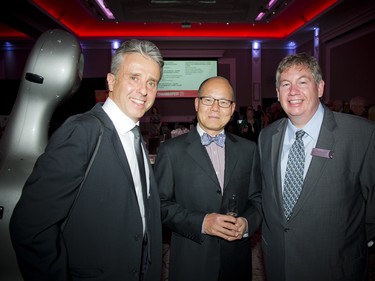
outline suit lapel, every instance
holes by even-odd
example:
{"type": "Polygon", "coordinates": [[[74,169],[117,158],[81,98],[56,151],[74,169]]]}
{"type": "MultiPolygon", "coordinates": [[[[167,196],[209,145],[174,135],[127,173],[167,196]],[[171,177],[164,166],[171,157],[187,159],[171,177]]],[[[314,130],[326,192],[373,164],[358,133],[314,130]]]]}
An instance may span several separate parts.
{"type": "Polygon", "coordinates": [[[282,193],[281,170],[281,157],[283,142],[287,125],[287,119],[284,119],[280,124],[277,129],[276,133],[272,136],[271,157],[271,161],[272,175],[275,175],[273,179],[273,186],[275,186],[275,197],[280,211],[283,215],[283,202],[282,193]]]}
{"type": "Polygon", "coordinates": [[[120,139],[118,135],[116,130],[114,128],[113,133],[111,138],[112,144],[116,153],[117,157],[125,172],[131,175],[131,172],[128,160],[127,159],[125,152],[120,139]]]}
{"type": "Polygon", "coordinates": [[[225,157],[224,178],[224,182],[223,191],[225,192],[226,188],[230,182],[233,171],[235,168],[237,164],[239,158],[237,154],[242,152],[237,149],[235,149],[235,145],[237,141],[235,139],[230,133],[226,133],[225,152],[225,157]]]}
{"type": "Polygon", "coordinates": [[[142,139],[142,147],[145,152],[146,156],[146,159],[149,171],[149,188],[147,199],[150,196],[151,192],[151,186],[153,185],[154,181],[154,177],[152,171],[153,168],[152,168],[149,156],[149,152],[143,139],[143,136],[142,139]]]}
{"type": "Polygon", "coordinates": [[[96,104],[92,110],[92,113],[98,117],[104,124],[104,125],[110,132],[110,139],[119,162],[123,167],[124,172],[130,174],[131,174],[131,172],[129,164],[120,139],[112,121],[109,117],[104,111],[101,104],[96,104]]]}
{"type": "Polygon", "coordinates": [[[209,156],[205,147],[201,144],[200,137],[196,129],[195,127],[195,129],[187,133],[186,139],[185,140],[188,144],[186,151],[191,157],[198,167],[199,166],[214,182],[214,183],[220,187],[220,185],[218,180],[213,166],[209,156]]]}
{"type": "MultiPolygon", "coordinates": [[[[291,219],[297,214],[310,194],[313,190],[317,182],[325,168],[325,166],[328,162],[327,158],[313,156],[305,178],[303,185],[302,191],[300,197],[295,205],[291,219]]],[[[324,114],[323,121],[317,142],[316,147],[322,149],[333,150],[334,146],[334,136],[333,132],[336,125],[334,118],[333,113],[325,108],[324,114]]]]}
{"type": "MultiPolygon", "coordinates": [[[[105,127],[110,131],[110,139],[119,163],[122,167],[122,169],[126,175],[131,175],[126,177],[129,181],[129,186],[133,184],[133,189],[134,195],[136,195],[134,183],[130,167],[126,154],[123,147],[119,136],[116,130],[112,121],[104,111],[101,104],[96,104],[92,110],[93,114],[95,115],[103,122],[105,127]]],[[[142,143],[143,147],[147,153],[146,155],[148,155],[147,151],[144,144],[143,140],[142,138],[142,143]]],[[[150,167],[149,159],[148,162],[150,167]]]]}

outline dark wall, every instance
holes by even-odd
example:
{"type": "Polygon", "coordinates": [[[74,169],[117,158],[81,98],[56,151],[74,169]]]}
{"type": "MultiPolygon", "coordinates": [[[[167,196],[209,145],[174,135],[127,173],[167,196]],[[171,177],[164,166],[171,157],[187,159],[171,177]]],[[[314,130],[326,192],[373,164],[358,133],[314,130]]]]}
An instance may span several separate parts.
{"type": "Polygon", "coordinates": [[[50,122],[49,135],[55,131],[69,116],[80,113],[84,112],[91,109],[96,103],[95,96],[95,90],[102,89],[106,89],[105,78],[84,78],[78,91],[68,100],[64,103],[58,106],[55,111],[52,117],[50,122]]]}
{"type": "Polygon", "coordinates": [[[111,50],[107,48],[103,48],[99,47],[94,49],[92,48],[83,48],[84,60],[84,77],[87,78],[106,77],[106,74],[110,72],[111,56],[112,58],[111,50]]]}
{"type": "MultiPolygon", "coordinates": [[[[224,54],[224,58],[229,58],[229,59],[233,58],[235,61],[235,66],[236,71],[235,76],[235,86],[236,94],[237,110],[242,106],[246,106],[251,105],[252,97],[252,53],[251,49],[240,49],[238,50],[227,50],[224,54]]],[[[229,78],[229,76],[225,78],[229,78]]]]}
{"type": "Polygon", "coordinates": [[[14,51],[0,50],[0,115],[9,115],[17,95],[21,77],[23,73],[27,58],[30,52],[30,48],[25,49],[21,49],[14,51]]]}
{"type": "MultiPolygon", "coordinates": [[[[362,96],[366,98],[369,104],[375,104],[374,76],[375,54],[373,44],[375,41],[375,18],[373,20],[348,31],[330,37],[322,36],[320,42],[319,61],[323,74],[323,79],[325,82],[325,90],[323,100],[327,102],[339,99],[349,102],[351,98],[355,96],[362,96]]],[[[298,52],[306,52],[313,55],[313,40],[310,40],[298,47],[298,52]]]]}
{"type": "Polygon", "coordinates": [[[262,50],[262,54],[261,77],[261,83],[262,87],[261,90],[261,94],[262,98],[270,99],[271,98],[276,98],[275,74],[278,64],[282,58],[288,54],[288,50],[280,49],[266,49],[262,50]]]}
{"type": "Polygon", "coordinates": [[[16,99],[20,82],[20,79],[0,79],[0,115],[9,115],[11,112],[11,110],[16,99]]]}
{"type": "Polygon", "coordinates": [[[375,88],[374,84],[375,78],[375,57],[374,46],[371,42],[375,42],[375,31],[374,31],[365,35],[349,41],[346,43],[328,49],[330,59],[329,63],[331,66],[329,69],[330,81],[326,90],[329,91],[331,100],[339,99],[348,100],[357,95],[367,97],[369,103],[374,104],[375,102],[375,88]]]}

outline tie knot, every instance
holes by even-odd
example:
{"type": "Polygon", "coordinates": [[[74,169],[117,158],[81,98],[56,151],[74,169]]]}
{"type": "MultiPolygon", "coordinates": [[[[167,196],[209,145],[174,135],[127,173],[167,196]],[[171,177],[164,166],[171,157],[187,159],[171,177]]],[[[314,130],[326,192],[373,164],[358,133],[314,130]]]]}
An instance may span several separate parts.
{"type": "Polygon", "coordinates": [[[131,130],[134,135],[135,138],[140,138],[140,132],[139,125],[138,127],[137,125],[133,127],[132,130],[131,130]]]}
{"type": "Polygon", "coordinates": [[[296,140],[301,140],[305,133],[305,131],[301,130],[297,130],[295,134],[296,134],[296,140]]]}
{"type": "Polygon", "coordinates": [[[224,147],[225,139],[225,134],[222,133],[217,135],[214,137],[211,136],[206,133],[204,133],[201,138],[202,145],[206,146],[213,142],[215,142],[218,146],[223,147],[224,147]]]}

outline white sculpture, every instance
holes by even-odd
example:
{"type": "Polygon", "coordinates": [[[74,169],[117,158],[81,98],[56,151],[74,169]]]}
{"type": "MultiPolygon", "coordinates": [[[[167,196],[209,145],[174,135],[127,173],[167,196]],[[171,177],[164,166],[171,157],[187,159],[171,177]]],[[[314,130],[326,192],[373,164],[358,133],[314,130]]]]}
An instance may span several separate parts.
{"type": "Polygon", "coordinates": [[[0,277],[1,281],[17,281],[22,279],[10,239],[9,230],[9,221],[14,208],[21,194],[22,189],[38,157],[43,153],[48,141],[48,128],[51,117],[58,104],[72,96],[78,89],[81,83],[83,71],[83,56],[80,44],[72,34],[61,30],[51,30],[42,34],[35,43],[28,57],[21,81],[17,97],[0,143],[0,277]]]}

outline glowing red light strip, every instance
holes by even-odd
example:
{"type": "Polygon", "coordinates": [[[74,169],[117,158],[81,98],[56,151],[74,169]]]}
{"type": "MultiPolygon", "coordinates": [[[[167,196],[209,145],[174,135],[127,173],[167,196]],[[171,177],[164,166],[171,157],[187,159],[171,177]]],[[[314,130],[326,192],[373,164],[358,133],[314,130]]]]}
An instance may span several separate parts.
{"type": "Polygon", "coordinates": [[[280,39],[286,37],[295,31],[329,7],[338,2],[340,0],[319,0],[309,1],[307,6],[306,1],[294,0],[284,12],[267,24],[258,23],[240,24],[213,23],[191,24],[191,28],[182,28],[180,24],[174,23],[121,23],[101,21],[95,19],[84,9],[82,5],[77,5],[77,1],[73,0],[39,0],[31,0],[34,4],[61,23],[79,37],[84,38],[96,38],[101,37],[105,38],[118,37],[153,37],[166,38],[170,37],[179,38],[209,38],[221,39],[232,38],[230,39],[271,38],[280,39]],[[305,21],[301,19],[301,15],[305,17],[305,21]]]}

